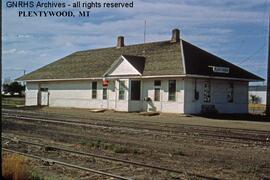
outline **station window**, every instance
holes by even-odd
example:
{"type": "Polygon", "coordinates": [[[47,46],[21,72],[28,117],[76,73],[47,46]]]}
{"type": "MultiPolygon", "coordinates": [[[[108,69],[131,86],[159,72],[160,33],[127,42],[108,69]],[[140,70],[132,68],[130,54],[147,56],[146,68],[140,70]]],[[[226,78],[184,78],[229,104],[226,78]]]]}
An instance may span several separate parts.
{"type": "Polygon", "coordinates": [[[119,100],[124,100],[125,98],[125,81],[120,81],[119,84],[119,100]]]}
{"type": "Polygon", "coordinates": [[[210,81],[205,81],[204,86],[204,102],[210,102],[211,100],[211,90],[210,81]]]}
{"type": "Polygon", "coordinates": [[[96,99],[97,97],[97,82],[95,81],[93,82],[92,83],[92,99],[96,99]]]}
{"type": "Polygon", "coordinates": [[[47,92],[48,90],[48,88],[40,88],[40,91],[47,92]]]}
{"type": "Polygon", "coordinates": [[[160,101],[160,93],[161,87],[160,89],[161,83],[161,81],[159,80],[155,80],[154,83],[154,101],[160,101]]]}
{"type": "Polygon", "coordinates": [[[154,86],[161,86],[161,81],[159,80],[155,80],[154,82],[154,86]]]}
{"type": "Polygon", "coordinates": [[[168,90],[169,88],[168,96],[169,94],[168,99],[170,101],[175,101],[176,99],[176,80],[169,80],[168,87],[169,85],[168,90]]]}
{"type": "Polygon", "coordinates": [[[228,102],[232,103],[234,100],[233,95],[234,97],[234,88],[233,83],[229,83],[229,86],[227,92],[227,102],[228,102]]]}
{"type": "Polygon", "coordinates": [[[106,100],[107,98],[107,88],[103,88],[103,100],[106,100]]]}

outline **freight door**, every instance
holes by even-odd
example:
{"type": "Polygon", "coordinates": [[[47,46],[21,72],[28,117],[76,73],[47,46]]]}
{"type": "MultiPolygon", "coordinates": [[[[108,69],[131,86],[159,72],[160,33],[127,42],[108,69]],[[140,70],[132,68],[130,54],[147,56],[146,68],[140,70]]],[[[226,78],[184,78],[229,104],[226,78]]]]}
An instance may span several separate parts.
{"type": "Polygon", "coordinates": [[[40,102],[41,106],[48,106],[49,104],[49,95],[48,88],[41,88],[41,92],[40,97],[41,98],[40,102]]]}

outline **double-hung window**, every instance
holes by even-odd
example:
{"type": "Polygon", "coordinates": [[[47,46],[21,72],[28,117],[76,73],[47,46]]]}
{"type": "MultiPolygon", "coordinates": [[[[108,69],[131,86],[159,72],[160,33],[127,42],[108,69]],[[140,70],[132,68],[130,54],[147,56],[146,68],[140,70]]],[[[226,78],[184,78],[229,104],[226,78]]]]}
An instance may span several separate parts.
{"type": "Polygon", "coordinates": [[[161,87],[160,89],[161,85],[161,81],[159,80],[155,80],[154,83],[154,101],[160,101],[160,91],[161,87]]]}
{"type": "Polygon", "coordinates": [[[95,81],[93,82],[92,83],[92,99],[97,99],[97,82],[95,81]]]}
{"type": "Polygon", "coordinates": [[[106,100],[107,98],[107,87],[103,87],[103,100],[106,100]]]}
{"type": "Polygon", "coordinates": [[[171,101],[175,101],[176,99],[176,80],[169,80],[168,87],[169,92],[168,93],[168,100],[171,101]]]}

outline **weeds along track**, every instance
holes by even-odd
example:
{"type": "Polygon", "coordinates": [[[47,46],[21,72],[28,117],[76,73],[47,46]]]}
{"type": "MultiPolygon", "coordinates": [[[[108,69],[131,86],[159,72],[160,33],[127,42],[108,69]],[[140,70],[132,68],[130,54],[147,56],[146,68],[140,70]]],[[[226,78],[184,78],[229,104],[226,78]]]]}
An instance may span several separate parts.
{"type": "Polygon", "coordinates": [[[35,159],[38,159],[47,162],[54,163],[59,165],[64,166],[71,168],[75,168],[76,169],[85,171],[98,174],[101,175],[113,178],[115,178],[123,180],[131,180],[131,178],[117,175],[116,174],[108,173],[101,171],[93,169],[80,166],[72,164],[57,160],[53,159],[46,158],[36,155],[35,155],[28,153],[24,153],[19,151],[6,148],[2,148],[2,150],[10,153],[14,153],[20,155],[35,159]]]}
{"type": "MultiPolygon", "coordinates": [[[[23,144],[30,146],[39,147],[38,151],[46,152],[47,155],[51,152],[49,151],[53,151],[62,152],[77,155],[87,157],[96,158],[101,160],[113,162],[130,165],[138,167],[141,167],[149,169],[154,169],[159,171],[163,171],[181,174],[184,174],[190,177],[194,177],[204,179],[208,179],[215,180],[219,179],[219,178],[197,174],[189,172],[173,169],[172,169],[165,167],[157,166],[149,164],[122,159],[117,158],[113,157],[105,156],[91,153],[79,151],[65,148],[58,145],[58,146],[47,144],[43,144],[34,142],[21,140],[15,136],[11,137],[6,136],[2,136],[2,139],[6,141],[4,145],[8,146],[8,144],[18,144],[16,145],[23,144]]],[[[97,170],[90,168],[88,168],[81,166],[68,163],[62,161],[49,158],[42,157],[34,154],[32,152],[30,153],[24,153],[20,151],[14,150],[11,148],[1,148],[5,151],[6,151],[19,154],[33,158],[42,160],[50,163],[54,163],[65,166],[81,170],[87,171],[105,176],[111,177],[119,179],[132,179],[137,177],[124,176],[120,176],[113,173],[110,173],[97,170]]],[[[29,147],[28,150],[29,152],[29,147]]]]}
{"type": "Polygon", "coordinates": [[[124,131],[129,132],[160,135],[164,135],[173,137],[177,138],[182,137],[193,137],[197,139],[204,139],[231,143],[250,144],[263,145],[270,146],[270,132],[266,133],[264,132],[258,133],[259,131],[252,133],[248,130],[247,133],[241,132],[233,132],[229,133],[222,130],[218,131],[210,129],[208,130],[203,127],[203,129],[198,128],[194,129],[184,125],[181,127],[171,129],[167,129],[148,127],[139,127],[130,125],[114,124],[105,124],[97,122],[93,122],[92,119],[89,122],[76,120],[69,120],[57,118],[40,117],[27,115],[17,114],[6,114],[6,113],[2,115],[4,119],[19,121],[24,121],[39,122],[53,124],[60,124],[70,126],[76,126],[88,128],[105,129],[113,130],[118,131],[124,131]]]}

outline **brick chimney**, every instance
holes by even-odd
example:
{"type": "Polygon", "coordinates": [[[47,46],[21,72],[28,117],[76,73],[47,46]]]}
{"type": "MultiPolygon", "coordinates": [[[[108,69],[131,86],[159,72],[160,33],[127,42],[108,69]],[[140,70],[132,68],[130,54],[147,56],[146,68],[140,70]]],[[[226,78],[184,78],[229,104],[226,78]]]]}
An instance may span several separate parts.
{"type": "Polygon", "coordinates": [[[173,28],[172,33],[171,43],[175,43],[180,42],[180,30],[178,29],[174,29],[173,28]]]}
{"type": "Polygon", "coordinates": [[[124,37],[122,36],[118,36],[117,41],[117,48],[125,47],[124,46],[124,37]]]}

